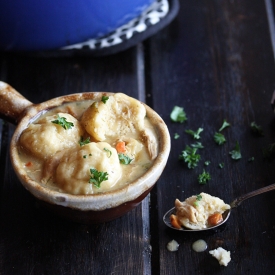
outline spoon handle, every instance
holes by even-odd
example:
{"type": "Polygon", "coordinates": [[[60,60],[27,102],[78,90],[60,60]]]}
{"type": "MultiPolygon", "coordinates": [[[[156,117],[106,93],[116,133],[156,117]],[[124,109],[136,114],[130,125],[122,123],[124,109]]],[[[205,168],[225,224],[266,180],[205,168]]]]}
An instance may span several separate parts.
{"type": "Polygon", "coordinates": [[[275,184],[272,184],[267,186],[256,190],[241,196],[235,199],[231,204],[231,208],[233,208],[239,206],[243,201],[247,199],[263,193],[271,191],[275,189],[275,184]]]}

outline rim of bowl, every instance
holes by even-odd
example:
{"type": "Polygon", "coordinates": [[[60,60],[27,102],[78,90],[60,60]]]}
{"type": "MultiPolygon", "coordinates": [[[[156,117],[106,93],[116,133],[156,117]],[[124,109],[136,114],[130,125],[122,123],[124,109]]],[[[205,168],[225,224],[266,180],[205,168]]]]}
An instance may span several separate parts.
{"type": "Polygon", "coordinates": [[[118,189],[102,193],[82,195],[77,195],[61,192],[48,188],[43,184],[35,181],[28,176],[20,159],[17,148],[17,144],[21,134],[24,129],[44,112],[54,107],[70,102],[88,100],[97,100],[103,96],[113,95],[116,93],[104,92],[87,92],[85,93],[72,94],[54,98],[39,104],[34,104],[29,107],[23,112],[22,117],[13,135],[10,146],[10,154],[12,165],[17,176],[25,188],[33,195],[39,199],[50,203],[85,211],[91,210],[98,211],[118,206],[126,202],[134,200],[156,183],[166,165],[170,150],[171,144],[170,135],[167,126],[159,115],[152,109],[144,103],[140,101],[146,107],[146,115],[149,119],[157,133],[159,145],[159,152],[153,164],[142,176],[123,187],[118,189]]]}

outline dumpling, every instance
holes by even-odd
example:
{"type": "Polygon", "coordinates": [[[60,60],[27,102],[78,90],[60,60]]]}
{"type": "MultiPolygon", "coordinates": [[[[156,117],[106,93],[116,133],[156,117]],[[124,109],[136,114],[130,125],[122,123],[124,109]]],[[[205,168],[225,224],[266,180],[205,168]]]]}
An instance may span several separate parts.
{"type": "Polygon", "coordinates": [[[93,103],[83,114],[81,120],[82,124],[86,130],[95,140],[100,141],[114,140],[115,139],[122,136],[126,136],[130,133],[136,133],[144,129],[144,119],[146,114],[146,110],[143,104],[137,100],[126,95],[121,93],[118,93],[112,96],[109,96],[108,100],[105,103],[101,101],[93,103]]]}
{"type": "Polygon", "coordinates": [[[76,146],[79,142],[82,135],[83,137],[84,130],[79,121],[69,114],[65,113],[59,113],[54,115],[48,116],[41,119],[36,122],[29,125],[22,133],[19,140],[20,144],[23,148],[29,152],[34,156],[41,159],[46,159],[52,156],[57,152],[62,150],[76,146]],[[72,126],[67,129],[64,129],[61,124],[54,123],[57,119],[65,121],[64,119],[72,126]]]}
{"type": "Polygon", "coordinates": [[[55,175],[55,183],[60,189],[68,193],[75,194],[89,194],[107,191],[117,183],[121,176],[121,168],[116,150],[107,143],[105,142],[91,142],[67,154],[62,157],[58,166],[57,167],[55,175]],[[104,179],[97,184],[96,179],[98,177],[94,174],[98,172],[105,176],[100,179],[104,179]],[[98,171],[93,174],[92,171],[98,171]],[[91,179],[95,180],[90,181],[91,179]]]}

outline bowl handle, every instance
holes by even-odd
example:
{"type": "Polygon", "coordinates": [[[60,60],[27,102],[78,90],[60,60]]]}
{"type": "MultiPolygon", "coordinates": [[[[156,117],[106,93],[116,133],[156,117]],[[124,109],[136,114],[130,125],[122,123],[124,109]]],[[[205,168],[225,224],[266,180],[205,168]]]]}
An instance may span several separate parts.
{"type": "Polygon", "coordinates": [[[29,101],[23,96],[8,84],[4,82],[0,81],[0,113],[1,117],[15,124],[17,123],[21,116],[20,116],[26,108],[32,105],[33,105],[33,103],[29,101]]]}

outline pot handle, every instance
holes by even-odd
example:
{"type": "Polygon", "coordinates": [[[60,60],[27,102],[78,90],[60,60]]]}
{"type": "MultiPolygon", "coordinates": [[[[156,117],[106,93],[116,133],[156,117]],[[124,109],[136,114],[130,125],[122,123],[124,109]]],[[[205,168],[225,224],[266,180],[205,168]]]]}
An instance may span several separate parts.
{"type": "Polygon", "coordinates": [[[20,116],[26,108],[34,104],[28,100],[8,84],[4,82],[0,81],[0,111],[1,117],[15,124],[17,123],[21,116],[20,116]]]}

